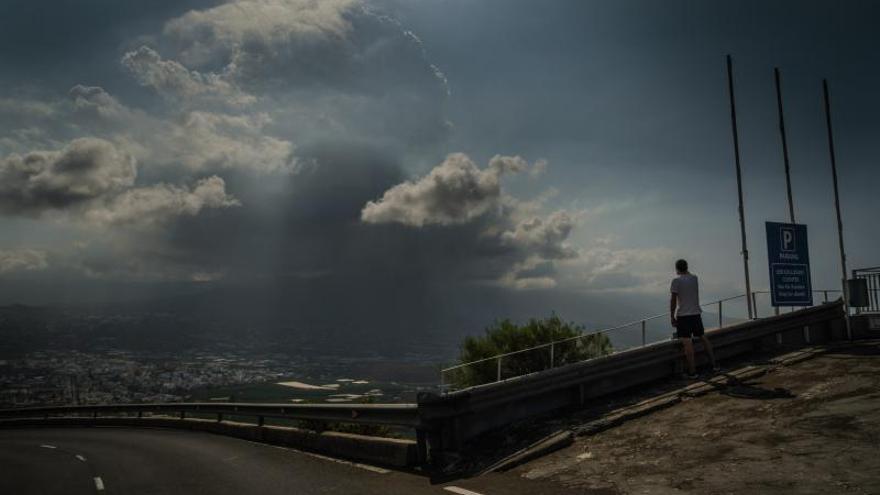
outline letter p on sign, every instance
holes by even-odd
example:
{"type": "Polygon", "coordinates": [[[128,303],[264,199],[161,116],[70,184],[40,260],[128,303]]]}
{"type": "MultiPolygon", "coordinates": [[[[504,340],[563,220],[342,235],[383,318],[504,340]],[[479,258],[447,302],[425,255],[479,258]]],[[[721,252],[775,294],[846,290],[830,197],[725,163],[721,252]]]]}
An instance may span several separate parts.
{"type": "Polygon", "coordinates": [[[781,250],[784,251],[795,251],[795,233],[794,229],[790,228],[780,228],[781,250]]]}

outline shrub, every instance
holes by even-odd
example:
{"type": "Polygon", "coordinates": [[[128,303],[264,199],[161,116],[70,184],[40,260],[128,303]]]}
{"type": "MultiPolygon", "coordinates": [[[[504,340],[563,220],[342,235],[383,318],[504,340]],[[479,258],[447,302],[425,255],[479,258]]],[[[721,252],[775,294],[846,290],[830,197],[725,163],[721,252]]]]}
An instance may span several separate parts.
{"type": "MultiPolygon", "coordinates": [[[[497,321],[486,328],[484,336],[467,336],[461,346],[458,363],[467,363],[562,340],[571,339],[554,345],[552,363],[554,367],[612,353],[612,346],[607,336],[603,334],[584,334],[584,327],[563,320],[555,314],[543,320],[532,319],[520,326],[508,319],[497,321]]],[[[508,377],[549,369],[551,365],[551,355],[550,346],[523,352],[501,358],[501,378],[508,377]]],[[[457,369],[446,376],[448,381],[458,388],[466,387],[495,381],[498,374],[498,363],[494,358],[483,362],[457,369]]]]}

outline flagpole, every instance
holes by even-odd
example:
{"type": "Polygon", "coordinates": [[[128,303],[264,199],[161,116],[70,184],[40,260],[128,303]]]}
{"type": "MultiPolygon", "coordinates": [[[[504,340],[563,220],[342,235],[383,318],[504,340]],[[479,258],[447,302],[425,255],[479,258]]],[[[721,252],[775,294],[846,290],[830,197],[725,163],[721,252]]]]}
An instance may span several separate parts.
{"type": "Polygon", "coordinates": [[[842,218],[841,216],[838,187],[838,180],[830,108],[830,100],[827,80],[823,79],[822,85],[823,89],[824,105],[832,173],[834,197],[838,234],[842,279],[843,302],[844,306],[846,331],[848,339],[852,340],[852,336],[849,313],[849,298],[847,282],[847,277],[846,258],[844,246],[842,218]]]}
{"type": "Polygon", "coordinates": [[[746,299],[749,319],[753,318],[754,313],[749,272],[747,243],[746,236],[741,167],[735,102],[733,76],[732,62],[731,55],[726,56],[730,107],[734,148],[736,171],[738,198],[739,204],[738,208],[742,243],[742,249],[741,253],[743,258],[745,285],[746,289],[746,299]]]}
{"type": "Polygon", "coordinates": [[[794,211],[790,172],[790,166],[788,149],[783,110],[783,105],[780,76],[780,72],[778,68],[774,68],[774,73],[779,123],[779,127],[783,151],[784,166],[786,183],[790,223],[795,224],[795,216],[794,211]]]}

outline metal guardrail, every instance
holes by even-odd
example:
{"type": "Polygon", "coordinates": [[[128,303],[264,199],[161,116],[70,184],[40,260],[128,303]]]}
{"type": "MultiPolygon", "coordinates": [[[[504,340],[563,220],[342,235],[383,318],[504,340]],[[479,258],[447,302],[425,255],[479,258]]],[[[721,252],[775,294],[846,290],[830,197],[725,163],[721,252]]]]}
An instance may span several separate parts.
{"type": "Polygon", "coordinates": [[[155,403],[151,404],[119,404],[58,406],[0,409],[0,419],[46,418],[59,416],[96,417],[117,414],[136,414],[139,419],[146,413],[171,414],[183,419],[189,414],[216,415],[218,421],[222,421],[225,416],[251,416],[257,418],[257,424],[263,426],[265,418],[279,418],[295,420],[307,420],[377,425],[400,426],[415,428],[421,427],[417,404],[309,404],[237,403],[155,403]]]}
{"type": "MultiPolygon", "coordinates": [[[[530,352],[546,349],[549,354],[549,370],[557,366],[556,350],[559,346],[573,342],[586,341],[593,336],[607,334],[630,328],[639,328],[641,332],[641,347],[663,341],[668,339],[659,339],[651,342],[647,341],[647,323],[660,318],[671,316],[669,312],[660,314],[646,317],[616,326],[573,337],[510,352],[504,353],[442,369],[440,373],[440,389],[444,392],[448,391],[452,384],[446,380],[446,374],[474,366],[494,361],[496,370],[495,382],[499,382],[505,379],[515,378],[518,374],[506,376],[502,376],[502,363],[505,358],[530,352]]],[[[745,298],[746,293],[702,304],[700,308],[716,307],[718,325],[716,328],[724,328],[724,303],[745,298]]],[[[824,303],[829,302],[829,295],[842,292],[836,289],[812,290],[813,294],[822,294],[824,303]]],[[[753,291],[750,295],[757,320],[758,316],[757,296],[771,293],[767,291],[753,291]]],[[[775,307],[773,315],[780,315],[780,307],[775,307]]],[[[615,352],[623,351],[627,348],[615,352]]]]}

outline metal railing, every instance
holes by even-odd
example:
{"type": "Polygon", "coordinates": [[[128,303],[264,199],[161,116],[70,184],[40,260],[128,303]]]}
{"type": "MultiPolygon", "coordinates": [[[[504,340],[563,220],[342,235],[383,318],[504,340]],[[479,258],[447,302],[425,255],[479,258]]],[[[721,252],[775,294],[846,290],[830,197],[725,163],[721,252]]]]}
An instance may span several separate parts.
{"type": "MultiPolygon", "coordinates": [[[[557,349],[566,344],[584,344],[588,345],[599,336],[631,328],[640,329],[642,347],[669,339],[667,338],[658,339],[648,342],[647,337],[647,327],[649,322],[662,318],[671,316],[669,312],[646,317],[620,325],[573,337],[514,351],[495,355],[485,358],[440,369],[440,386],[441,392],[449,391],[455,384],[446,379],[448,374],[458,372],[470,368],[481,365],[485,368],[488,363],[494,362],[495,372],[494,383],[526,374],[553,368],[561,364],[570,364],[559,359],[557,349]],[[549,364],[542,369],[532,370],[523,373],[503,373],[503,363],[506,358],[536,351],[547,352],[546,358],[541,361],[549,364]]],[[[725,320],[724,312],[725,304],[732,301],[745,298],[747,294],[741,294],[702,304],[700,308],[715,307],[717,314],[717,328],[723,328],[725,320]]],[[[822,294],[822,303],[830,302],[829,295],[838,294],[842,291],[835,289],[812,290],[813,294],[822,294]]],[[[755,319],[758,319],[757,295],[769,295],[770,291],[753,291],[750,295],[755,312],[755,319]]],[[[614,349],[615,353],[637,346],[614,349]]],[[[774,314],[779,315],[781,311],[779,307],[774,307],[774,314]]],[[[586,359],[593,359],[601,355],[586,359]]],[[[789,311],[794,311],[793,306],[789,311]]]]}
{"type": "Polygon", "coordinates": [[[155,403],[151,404],[122,404],[55,406],[0,409],[0,418],[9,419],[64,417],[90,417],[95,418],[122,414],[127,415],[136,415],[140,419],[146,414],[170,415],[183,419],[190,415],[214,415],[218,421],[234,416],[255,417],[258,425],[263,426],[266,418],[279,418],[291,420],[305,420],[376,425],[399,426],[417,428],[421,426],[416,404],[305,404],[239,403],[155,403]]]}
{"type": "Polygon", "coordinates": [[[868,305],[864,307],[859,307],[855,309],[857,314],[866,313],[875,313],[880,312],[880,267],[867,268],[857,269],[852,271],[853,278],[866,280],[868,295],[868,305]]]}

